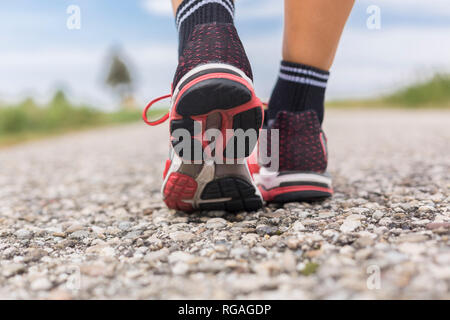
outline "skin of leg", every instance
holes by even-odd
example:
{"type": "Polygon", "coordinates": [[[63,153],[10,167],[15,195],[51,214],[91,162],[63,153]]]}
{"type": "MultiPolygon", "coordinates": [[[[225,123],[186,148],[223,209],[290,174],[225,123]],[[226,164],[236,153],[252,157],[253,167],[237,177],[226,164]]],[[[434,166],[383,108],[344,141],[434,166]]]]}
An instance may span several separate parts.
{"type": "Polygon", "coordinates": [[[179,6],[182,2],[184,0],[171,0],[172,4],[172,6],[174,14],[175,15],[177,10],[179,6]]]}
{"type": "Polygon", "coordinates": [[[298,63],[309,65],[324,70],[329,70],[333,62],[341,35],[352,8],[354,4],[354,0],[285,0],[285,20],[283,46],[283,60],[298,63]]]}

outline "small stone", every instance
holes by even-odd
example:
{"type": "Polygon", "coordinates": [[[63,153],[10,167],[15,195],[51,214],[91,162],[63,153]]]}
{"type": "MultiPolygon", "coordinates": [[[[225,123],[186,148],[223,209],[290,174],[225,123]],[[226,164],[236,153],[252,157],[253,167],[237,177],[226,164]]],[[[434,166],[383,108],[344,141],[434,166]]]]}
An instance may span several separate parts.
{"type": "Polygon", "coordinates": [[[143,258],[147,261],[166,261],[169,254],[170,253],[168,249],[166,248],[164,248],[159,250],[147,253],[147,255],[143,258]]]}
{"type": "Polygon", "coordinates": [[[371,237],[367,236],[365,236],[358,238],[358,239],[355,243],[356,246],[360,248],[368,247],[369,246],[373,245],[374,241],[371,237]]]}
{"type": "Polygon", "coordinates": [[[206,228],[211,229],[221,229],[226,227],[227,225],[227,221],[221,218],[211,218],[213,219],[209,219],[206,224],[206,228]]]}
{"type": "Polygon", "coordinates": [[[404,213],[396,212],[393,216],[394,219],[399,220],[403,219],[407,216],[404,213]]]}
{"type": "Polygon", "coordinates": [[[361,226],[361,222],[358,220],[351,218],[352,219],[347,218],[341,226],[340,229],[341,232],[347,233],[352,232],[361,226]]]}
{"type": "Polygon", "coordinates": [[[86,253],[90,254],[91,253],[95,253],[101,256],[109,257],[113,257],[115,254],[115,249],[105,244],[100,244],[88,248],[87,250],[86,248],[86,253]]]}
{"type": "Polygon", "coordinates": [[[413,220],[412,225],[418,226],[421,226],[426,225],[430,223],[430,220],[428,219],[424,219],[420,220],[414,221],[413,220]]]}
{"type": "Polygon", "coordinates": [[[17,274],[20,274],[26,271],[26,268],[24,264],[14,263],[13,264],[9,264],[5,266],[2,266],[2,272],[3,276],[8,278],[17,274]]]}
{"type": "Polygon", "coordinates": [[[374,251],[370,248],[367,248],[359,250],[355,253],[355,259],[358,260],[365,260],[371,256],[373,252],[374,251]]]}
{"type": "Polygon", "coordinates": [[[251,246],[253,246],[258,242],[259,236],[257,234],[253,233],[247,233],[242,236],[242,243],[247,244],[251,246]]]}
{"type": "Polygon", "coordinates": [[[278,228],[274,226],[261,225],[256,227],[256,233],[263,236],[264,235],[274,235],[278,233],[278,228]]]}
{"type": "Polygon", "coordinates": [[[407,260],[408,260],[408,256],[402,253],[394,251],[390,251],[386,253],[385,252],[384,257],[390,264],[395,265],[403,262],[407,260]]]}
{"type": "Polygon", "coordinates": [[[366,213],[368,213],[371,211],[367,208],[363,208],[359,207],[360,208],[356,207],[358,208],[353,208],[352,207],[351,212],[355,214],[351,216],[358,216],[362,215],[366,213]]]}
{"type": "Polygon", "coordinates": [[[123,221],[118,224],[118,228],[123,231],[127,231],[128,230],[132,227],[132,223],[128,221],[123,221]]]}
{"type": "Polygon", "coordinates": [[[180,263],[176,263],[172,268],[172,273],[176,275],[184,275],[188,273],[189,271],[189,265],[185,263],[181,262],[180,263]]]}
{"type": "Polygon", "coordinates": [[[286,214],[285,210],[281,209],[279,209],[273,212],[271,211],[262,213],[261,216],[269,218],[279,218],[286,215],[286,214]]]}
{"type": "Polygon", "coordinates": [[[425,252],[426,248],[423,244],[413,243],[403,243],[398,246],[400,252],[412,255],[419,255],[424,252],[425,252]]]}
{"type": "Polygon", "coordinates": [[[177,251],[172,253],[168,256],[168,260],[170,264],[174,264],[180,262],[188,262],[194,259],[194,258],[191,254],[181,251],[177,251]]]}
{"type": "Polygon", "coordinates": [[[172,240],[174,241],[187,242],[193,239],[196,236],[192,233],[183,231],[175,231],[169,235],[172,240]]]}
{"type": "Polygon", "coordinates": [[[124,238],[127,239],[134,239],[132,240],[139,238],[142,233],[141,231],[137,230],[136,231],[132,231],[126,234],[124,238]]]}
{"type": "Polygon", "coordinates": [[[72,239],[82,240],[83,239],[88,237],[89,236],[89,232],[84,230],[78,230],[80,231],[76,231],[70,234],[69,238],[72,239]]]}
{"type": "Polygon", "coordinates": [[[323,231],[322,235],[325,237],[329,238],[333,237],[338,234],[338,232],[334,230],[330,229],[326,229],[328,230],[323,231]]]}
{"type": "Polygon", "coordinates": [[[430,230],[441,229],[450,229],[450,223],[446,222],[434,222],[426,225],[426,228],[430,230]]]}
{"type": "Polygon", "coordinates": [[[83,229],[83,226],[82,225],[78,223],[73,223],[75,224],[71,224],[65,231],[67,233],[72,233],[83,229]]]}
{"type": "Polygon", "coordinates": [[[112,265],[106,265],[105,263],[99,262],[97,263],[82,265],[80,269],[82,274],[84,274],[88,276],[93,277],[110,276],[114,274],[114,270],[112,265]]]}
{"type": "Polygon", "coordinates": [[[256,273],[264,276],[275,275],[273,274],[279,273],[282,268],[280,263],[276,261],[272,260],[268,260],[257,264],[255,265],[254,270],[256,273]]]}
{"type": "Polygon", "coordinates": [[[33,235],[33,233],[29,230],[25,229],[21,229],[15,232],[15,236],[20,239],[30,239],[33,235]]]}
{"type": "Polygon", "coordinates": [[[28,252],[24,259],[24,262],[34,262],[38,261],[43,257],[48,255],[47,251],[46,251],[42,249],[32,249],[32,250],[28,252]]]}
{"type": "Polygon", "coordinates": [[[97,226],[91,226],[91,228],[92,232],[93,232],[98,235],[100,234],[104,234],[105,232],[106,231],[102,228],[97,226]]]}
{"type": "Polygon", "coordinates": [[[318,216],[320,217],[318,218],[329,218],[335,216],[335,213],[330,211],[321,211],[318,216]]]}
{"type": "Polygon", "coordinates": [[[30,288],[34,291],[46,291],[52,288],[52,283],[46,278],[38,278],[31,283],[30,288]]]}
{"type": "Polygon", "coordinates": [[[294,250],[298,248],[300,243],[300,240],[296,238],[289,238],[287,241],[287,245],[289,249],[294,250]]]}
{"type": "Polygon", "coordinates": [[[288,272],[295,272],[296,268],[297,261],[295,256],[291,251],[287,250],[288,251],[285,251],[282,257],[283,265],[284,269],[288,272]]]}
{"type": "Polygon", "coordinates": [[[252,253],[263,256],[266,256],[267,254],[267,249],[266,249],[263,247],[255,247],[252,249],[252,253]]]}
{"type": "Polygon", "coordinates": [[[355,250],[354,248],[348,245],[347,245],[343,247],[339,250],[340,254],[347,256],[352,256],[355,250]]]}
{"type": "Polygon", "coordinates": [[[292,225],[292,229],[295,231],[302,231],[306,229],[304,225],[299,221],[297,221],[292,225]]]}
{"type": "Polygon", "coordinates": [[[399,242],[423,242],[428,240],[428,238],[426,235],[422,234],[414,233],[410,233],[412,234],[405,234],[401,235],[398,239],[399,242]]]}
{"type": "Polygon", "coordinates": [[[116,227],[110,226],[106,229],[106,233],[110,235],[115,236],[120,235],[118,234],[122,233],[121,229],[120,229],[116,227]]]}
{"type": "Polygon", "coordinates": [[[231,249],[230,253],[230,257],[231,256],[235,258],[244,258],[248,256],[249,254],[249,249],[244,247],[239,247],[231,249]]]}
{"type": "Polygon", "coordinates": [[[62,232],[55,232],[51,235],[55,237],[65,238],[66,237],[66,233],[62,232]]]}
{"type": "Polygon", "coordinates": [[[322,254],[322,250],[313,250],[306,252],[306,256],[309,258],[315,258],[321,255],[322,254]]]}
{"type": "Polygon", "coordinates": [[[387,226],[391,224],[392,222],[392,221],[389,217],[386,217],[382,218],[380,221],[379,219],[379,223],[378,221],[379,225],[383,226],[387,226]]]}
{"type": "Polygon", "coordinates": [[[426,205],[425,206],[421,206],[418,208],[418,212],[423,213],[432,212],[434,211],[434,207],[426,205]]]}

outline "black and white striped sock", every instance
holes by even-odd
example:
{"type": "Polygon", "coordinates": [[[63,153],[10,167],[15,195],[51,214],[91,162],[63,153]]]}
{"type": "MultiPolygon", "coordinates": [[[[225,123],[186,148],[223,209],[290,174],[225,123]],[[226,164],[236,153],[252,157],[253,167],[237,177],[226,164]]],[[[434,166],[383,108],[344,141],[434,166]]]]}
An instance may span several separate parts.
{"type": "Polygon", "coordinates": [[[176,25],[179,32],[179,55],[182,54],[184,47],[196,25],[216,22],[217,23],[233,23],[234,19],[234,13],[235,9],[233,0],[184,0],[177,9],[176,16],[176,25]]]}
{"type": "Polygon", "coordinates": [[[281,64],[278,80],[270,98],[268,114],[269,120],[274,119],[279,111],[301,112],[308,110],[314,110],[322,124],[324,115],[324,100],[327,83],[330,73],[311,66],[284,61],[281,64]]]}

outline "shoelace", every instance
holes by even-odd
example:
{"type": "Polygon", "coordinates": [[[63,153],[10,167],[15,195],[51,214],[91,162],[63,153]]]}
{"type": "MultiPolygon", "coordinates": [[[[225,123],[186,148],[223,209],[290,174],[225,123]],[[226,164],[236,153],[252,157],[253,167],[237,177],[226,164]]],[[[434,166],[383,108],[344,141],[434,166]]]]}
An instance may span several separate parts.
{"type": "MultiPolygon", "coordinates": [[[[142,117],[145,123],[149,125],[150,126],[156,126],[164,122],[169,118],[169,113],[171,112],[167,112],[164,116],[159,119],[154,121],[150,121],[147,116],[148,111],[152,106],[154,104],[162,100],[167,99],[172,97],[171,93],[166,95],[162,96],[155,99],[148,103],[143,112],[142,117]]],[[[268,104],[269,103],[263,102],[263,106],[267,108],[268,104]]]]}
{"type": "Polygon", "coordinates": [[[164,116],[159,119],[154,121],[150,121],[147,116],[148,111],[152,106],[154,104],[162,100],[166,99],[171,98],[172,95],[170,94],[166,94],[168,95],[165,95],[153,100],[149,103],[147,105],[144,109],[142,117],[145,123],[151,126],[156,126],[166,121],[169,117],[169,112],[167,112],[164,116]]]}

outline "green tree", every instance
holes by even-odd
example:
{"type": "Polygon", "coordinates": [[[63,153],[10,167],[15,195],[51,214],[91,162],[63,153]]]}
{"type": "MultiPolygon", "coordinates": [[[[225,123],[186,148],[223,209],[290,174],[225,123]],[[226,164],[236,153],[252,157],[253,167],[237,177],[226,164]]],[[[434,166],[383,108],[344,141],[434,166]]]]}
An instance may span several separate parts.
{"type": "Polygon", "coordinates": [[[106,84],[114,90],[120,99],[120,102],[122,106],[126,103],[126,101],[132,100],[133,82],[129,69],[124,61],[117,52],[112,55],[112,57],[108,75],[106,79],[106,84]]]}

